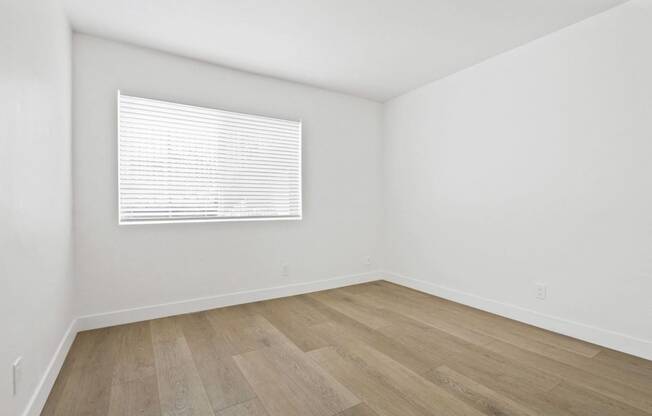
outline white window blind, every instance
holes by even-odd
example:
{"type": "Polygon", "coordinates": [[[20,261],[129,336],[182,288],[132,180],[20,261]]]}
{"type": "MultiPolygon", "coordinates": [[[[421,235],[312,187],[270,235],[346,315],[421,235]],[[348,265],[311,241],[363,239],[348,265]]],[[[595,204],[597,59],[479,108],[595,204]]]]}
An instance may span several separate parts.
{"type": "Polygon", "coordinates": [[[124,95],[118,92],[119,218],[120,224],[147,223],[276,219],[302,219],[301,185],[301,122],[231,112],[124,95]]]}

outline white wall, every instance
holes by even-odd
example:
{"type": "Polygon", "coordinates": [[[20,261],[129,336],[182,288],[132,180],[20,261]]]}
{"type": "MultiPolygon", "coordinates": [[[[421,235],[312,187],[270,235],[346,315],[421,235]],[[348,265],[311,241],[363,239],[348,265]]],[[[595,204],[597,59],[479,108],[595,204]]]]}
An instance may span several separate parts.
{"type": "Polygon", "coordinates": [[[0,327],[2,331],[0,346],[0,414],[17,415],[23,411],[44,374],[72,319],[72,297],[74,285],[71,269],[71,219],[72,205],[70,119],[70,32],[66,20],[54,2],[40,0],[0,1],[0,136],[0,327]],[[17,356],[23,356],[23,370],[17,396],[12,397],[11,366],[17,356]]]}
{"type": "MultiPolygon", "coordinates": [[[[317,280],[385,267],[392,271],[461,294],[594,327],[642,345],[652,340],[652,278],[652,99],[651,4],[637,0],[386,103],[381,161],[381,106],[373,102],[80,35],[74,35],[74,159],[70,158],[70,32],[63,15],[51,0],[0,0],[0,128],[0,324],[3,329],[0,357],[0,410],[8,414],[20,414],[39,385],[73,316],[317,280]],[[300,222],[268,222],[117,226],[115,90],[131,94],[304,121],[304,220],[300,222]],[[74,167],[75,201],[77,296],[71,265],[71,161],[74,167]],[[23,372],[18,396],[11,397],[10,363],[22,354],[23,372]],[[549,285],[549,298],[545,302],[534,300],[534,281],[549,285]],[[280,276],[280,264],[290,264],[290,276],[280,276]],[[371,268],[362,263],[368,254],[374,259],[371,268]]],[[[639,353],[635,346],[615,345],[639,353]]]]}
{"type": "Polygon", "coordinates": [[[362,259],[369,254],[376,263],[379,251],[380,203],[380,142],[381,106],[373,102],[305,86],[231,70],[154,51],[75,34],[73,40],[73,156],[75,195],[76,270],[79,280],[80,315],[92,314],[221,294],[307,282],[368,271],[362,259]],[[117,210],[116,131],[116,89],[127,94],[276,117],[303,120],[304,220],[295,221],[176,224],[119,226],[117,210]],[[289,263],[289,276],[281,276],[281,262],[289,263]]]}
{"type": "Polygon", "coordinates": [[[527,310],[559,318],[573,327],[623,344],[615,346],[652,357],[652,118],[652,2],[634,1],[390,101],[386,105],[384,161],[386,168],[387,270],[425,282],[439,291],[511,312],[514,316],[533,316],[527,310]],[[534,282],[547,283],[549,292],[546,302],[534,299],[534,282]]]}

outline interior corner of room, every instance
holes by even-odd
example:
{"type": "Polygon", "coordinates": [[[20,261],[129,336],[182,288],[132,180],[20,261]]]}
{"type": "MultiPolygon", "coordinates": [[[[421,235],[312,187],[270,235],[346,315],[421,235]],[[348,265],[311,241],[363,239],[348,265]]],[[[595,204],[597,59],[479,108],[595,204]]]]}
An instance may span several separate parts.
{"type": "MultiPolygon", "coordinates": [[[[289,3],[247,12],[260,26],[245,38],[218,47],[191,33],[182,40],[155,38],[166,28],[189,29],[197,18],[197,33],[232,35],[239,32],[234,22],[209,33],[210,19],[192,15],[201,4],[209,15],[246,13],[232,2],[197,1],[192,7],[169,1],[128,6],[126,1],[0,0],[0,323],[0,414],[14,416],[83,414],[82,408],[47,408],[48,396],[65,394],[56,377],[103,366],[99,344],[108,348],[110,329],[123,325],[150,340],[186,339],[178,356],[206,347],[200,331],[223,324],[228,347],[210,346],[212,352],[228,355],[228,368],[206,367],[245,386],[243,391],[200,389],[204,407],[192,414],[273,416],[291,412],[273,403],[295,387],[311,398],[292,411],[329,416],[427,414],[443,402],[464,414],[490,414],[490,402],[507,414],[542,415],[559,399],[561,415],[579,415],[594,405],[622,415],[652,415],[652,364],[652,163],[652,2],[644,0],[498,1],[492,7],[480,1],[411,3],[413,9],[383,0],[374,14],[368,1],[289,3]],[[328,400],[294,378],[270,393],[263,381],[288,359],[327,387],[328,400]],[[471,358],[485,350],[496,372],[506,356],[520,362],[497,384],[452,354],[457,344],[471,358]],[[363,362],[383,373],[382,380],[348,371],[363,362]],[[64,364],[73,344],[92,364],[64,364]],[[136,27],[152,12],[151,36],[136,27]],[[177,125],[154,131],[167,116],[177,125]],[[524,377],[533,361],[537,381],[524,377]],[[467,385],[466,397],[450,385],[467,385]],[[224,50],[224,59],[212,59],[211,52],[224,50]],[[251,332],[236,334],[235,321],[251,332]],[[158,319],[182,315],[177,324],[158,319]],[[424,335],[440,336],[443,347],[424,335]],[[332,32],[335,20],[346,31],[332,32]],[[170,145],[170,130],[181,146],[170,145]]],[[[137,414],[132,408],[112,408],[99,392],[90,414],[137,414]]],[[[198,376],[185,374],[189,392],[204,382],[200,359],[193,357],[198,376]]],[[[105,395],[128,395],[108,380],[105,395]]]]}

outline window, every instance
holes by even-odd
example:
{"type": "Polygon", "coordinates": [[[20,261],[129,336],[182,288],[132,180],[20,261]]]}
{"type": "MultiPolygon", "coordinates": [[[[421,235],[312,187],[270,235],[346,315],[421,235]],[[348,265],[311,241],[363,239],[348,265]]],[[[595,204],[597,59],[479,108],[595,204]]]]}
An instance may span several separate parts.
{"type": "Polygon", "coordinates": [[[192,106],[124,95],[118,91],[119,224],[280,219],[302,219],[301,183],[301,122],[278,119],[192,106]]]}

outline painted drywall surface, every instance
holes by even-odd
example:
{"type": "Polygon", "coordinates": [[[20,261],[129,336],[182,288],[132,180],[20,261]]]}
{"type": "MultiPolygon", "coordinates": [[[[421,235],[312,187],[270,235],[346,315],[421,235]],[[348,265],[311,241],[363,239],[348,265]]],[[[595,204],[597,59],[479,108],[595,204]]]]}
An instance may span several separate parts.
{"type": "Polygon", "coordinates": [[[128,42],[180,55],[306,83],[383,101],[487,58],[622,3],[627,0],[429,0],[372,0],[292,0],[256,2],[254,7],[243,7],[242,1],[195,0],[184,2],[181,10],[177,1],[157,0],[154,7],[150,1],[114,0],[62,0],[68,11],[73,26],[81,32],[128,42]]]}
{"type": "Polygon", "coordinates": [[[154,51],[75,34],[73,38],[73,164],[75,195],[76,270],[79,282],[79,315],[96,313],[304,282],[363,272],[376,266],[379,250],[380,206],[380,144],[381,106],[374,102],[291,83],[230,70],[154,51]],[[303,221],[288,221],[140,225],[118,226],[117,207],[116,92],[119,88],[126,94],[303,121],[303,221]],[[281,263],[288,263],[288,277],[281,274],[281,263]],[[364,265],[364,256],[372,256],[372,266],[364,265]]]}
{"type": "Polygon", "coordinates": [[[652,3],[634,1],[388,102],[385,107],[384,134],[386,229],[386,268],[391,271],[456,290],[646,340],[652,340],[652,192],[652,48],[652,3]],[[548,298],[544,301],[535,299],[535,281],[548,284],[548,298]]]}
{"type": "Polygon", "coordinates": [[[74,286],[71,265],[71,224],[72,202],[70,120],[70,31],[66,20],[55,1],[22,0],[0,2],[0,168],[0,326],[2,330],[0,345],[0,414],[17,415],[23,411],[48,365],[72,319],[71,305],[74,286]],[[23,361],[18,394],[12,397],[11,366],[15,358],[22,355],[23,361]]]}

